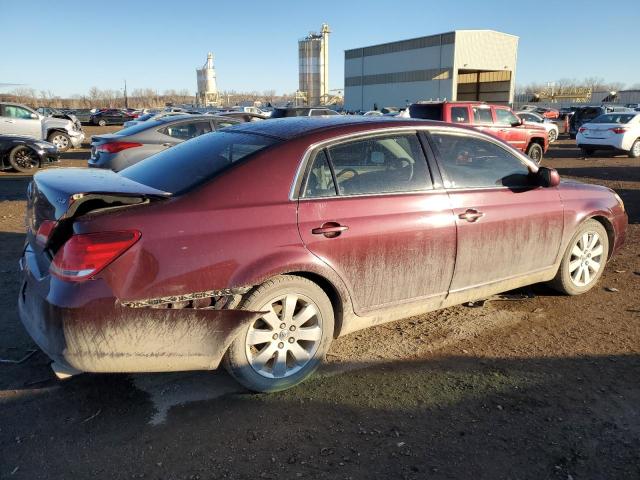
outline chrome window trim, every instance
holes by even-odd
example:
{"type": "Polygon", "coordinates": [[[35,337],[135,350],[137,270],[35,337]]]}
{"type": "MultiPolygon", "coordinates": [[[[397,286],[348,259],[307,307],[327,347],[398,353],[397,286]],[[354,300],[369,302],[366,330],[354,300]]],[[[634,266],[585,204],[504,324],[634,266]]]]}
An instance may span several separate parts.
{"type": "MultiPolygon", "coordinates": [[[[440,125],[426,126],[422,125],[410,126],[405,125],[400,127],[389,127],[366,130],[341,135],[315,142],[306,148],[297,167],[289,192],[289,200],[294,201],[345,198],[396,195],[403,195],[436,192],[441,192],[449,190],[457,192],[464,191],[495,189],[507,189],[511,187],[499,186],[455,188],[436,188],[397,192],[350,195],[338,195],[330,197],[301,197],[300,191],[308,163],[315,152],[321,149],[347,142],[354,139],[381,136],[397,133],[403,133],[416,134],[420,131],[429,133],[434,132],[472,136],[491,142],[517,158],[533,173],[537,172],[538,166],[524,154],[514,148],[510,150],[499,140],[483,132],[452,126],[445,127],[440,125]]],[[[436,163],[439,163],[436,154],[436,163]]]]}

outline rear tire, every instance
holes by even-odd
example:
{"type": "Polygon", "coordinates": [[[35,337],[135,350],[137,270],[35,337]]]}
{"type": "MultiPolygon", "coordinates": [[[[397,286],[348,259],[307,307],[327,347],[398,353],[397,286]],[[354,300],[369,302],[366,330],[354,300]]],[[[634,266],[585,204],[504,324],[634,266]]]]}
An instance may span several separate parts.
{"type": "Polygon", "coordinates": [[[631,158],[639,158],[640,156],[640,138],[636,139],[634,143],[633,143],[629,152],[628,155],[631,158]]]}
{"type": "Polygon", "coordinates": [[[548,134],[549,143],[554,143],[557,139],[558,135],[556,131],[554,130],[550,130],[548,134]]]}
{"type": "Polygon", "coordinates": [[[10,152],[9,161],[12,168],[17,171],[23,173],[31,173],[40,166],[40,161],[37,154],[30,148],[24,145],[21,145],[16,147],[10,152]]]}
{"type": "Polygon", "coordinates": [[[106,126],[107,124],[106,120],[102,119],[101,118],[98,122],[98,125],[102,127],[106,126]]]}
{"type": "Polygon", "coordinates": [[[539,165],[542,161],[544,152],[542,147],[537,143],[531,143],[527,149],[526,153],[535,163],[539,165]]]}
{"type": "Polygon", "coordinates": [[[595,220],[588,220],[579,227],[569,243],[561,261],[560,266],[555,278],[550,282],[551,286],[558,291],[567,295],[578,295],[586,292],[595,286],[603,272],[607,261],[609,244],[607,232],[603,225],[595,220]]]}
{"type": "Polygon", "coordinates": [[[266,311],[270,312],[248,326],[232,343],[225,355],[223,363],[228,372],[240,383],[248,389],[257,392],[273,392],[291,388],[308,378],[317,368],[323,360],[333,338],[334,322],[334,314],[331,302],[323,290],[316,284],[308,279],[291,275],[282,275],[269,280],[252,291],[242,300],[239,308],[252,311],[266,311]]]}

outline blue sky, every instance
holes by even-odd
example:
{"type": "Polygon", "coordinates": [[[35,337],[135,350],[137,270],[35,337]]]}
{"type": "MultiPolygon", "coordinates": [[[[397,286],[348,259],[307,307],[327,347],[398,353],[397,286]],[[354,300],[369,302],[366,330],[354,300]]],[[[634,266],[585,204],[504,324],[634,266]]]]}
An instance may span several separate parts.
{"type": "Polygon", "coordinates": [[[435,1],[327,0],[313,2],[282,0],[191,1],[112,0],[108,2],[64,0],[55,1],[0,0],[0,83],[23,83],[37,90],[50,90],[61,96],[87,92],[90,87],[120,88],[126,77],[129,88],[182,89],[196,90],[195,69],[204,63],[207,51],[214,51],[219,88],[240,91],[275,89],[278,93],[294,91],[297,87],[297,40],[326,22],[330,25],[330,88],[343,88],[344,49],[461,29],[493,29],[520,36],[517,84],[594,76],[631,85],[640,83],[640,5],[637,0],[617,0],[607,9],[606,2],[586,0],[541,2],[446,0],[435,1]]]}

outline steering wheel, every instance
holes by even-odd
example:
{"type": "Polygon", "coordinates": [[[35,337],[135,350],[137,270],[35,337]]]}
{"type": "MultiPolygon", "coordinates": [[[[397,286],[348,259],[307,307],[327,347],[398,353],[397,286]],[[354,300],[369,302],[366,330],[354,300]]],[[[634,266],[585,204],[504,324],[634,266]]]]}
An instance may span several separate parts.
{"type": "Polygon", "coordinates": [[[412,180],[414,172],[413,169],[414,168],[413,163],[409,160],[405,158],[394,158],[387,161],[387,170],[393,170],[402,171],[409,168],[409,175],[407,180],[412,180]]]}
{"type": "Polygon", "coordinates": [[[346,179],[349,179],[355,177],[359,175],[357,171],[351,168],[345,168],[336,174],[336,177],[339,177],[346,174],[350,173],[352,175],[346,179]]]}

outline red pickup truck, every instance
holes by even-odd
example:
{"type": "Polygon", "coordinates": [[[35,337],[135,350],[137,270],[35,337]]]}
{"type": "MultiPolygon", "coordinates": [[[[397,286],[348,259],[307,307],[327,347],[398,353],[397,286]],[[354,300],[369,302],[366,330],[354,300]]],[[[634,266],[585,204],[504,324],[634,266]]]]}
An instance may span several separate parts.
{"type": "Polygon", "coordinates": [[[508,106],[492,105],[482,102],[460,102],[438,101],[436,102],[421,102],[410,105],[409,110],[411,118],[417,118],[442,121],[452,123],[468,124],[484,132],[489,133],[505,141],[525,153],[533,160],[539,164],[547,150],[549,145],[547,132],[543,127],[522,122],[512,111],[508,106]]]}

